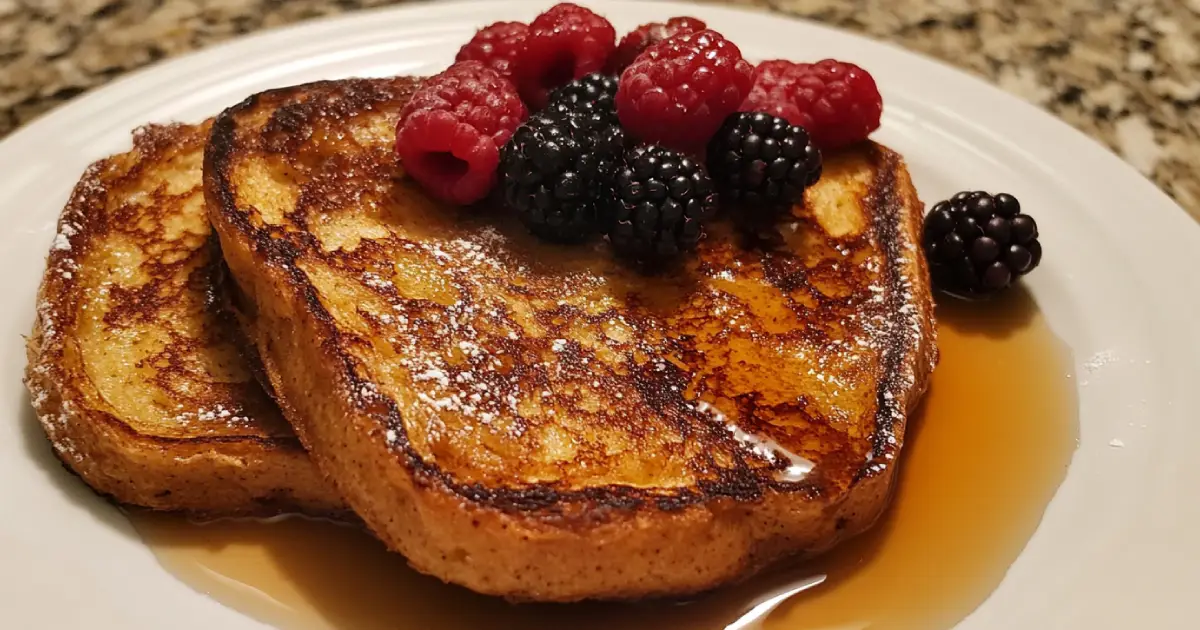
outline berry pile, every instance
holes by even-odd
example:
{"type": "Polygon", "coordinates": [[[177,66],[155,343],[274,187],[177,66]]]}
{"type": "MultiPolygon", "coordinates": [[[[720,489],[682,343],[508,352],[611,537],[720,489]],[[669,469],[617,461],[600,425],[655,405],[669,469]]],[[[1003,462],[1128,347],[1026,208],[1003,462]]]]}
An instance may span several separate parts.
{"type": "MultiPolygon", "coordinates": [[[[504,204],[538,237],[571,244],[604,234],[617,254],[644,263],[660,263],[697,247],[704,235],[704,225],[723,209],[744,228],[767,228],[805,200],[805,191],[822,176],[822,153],[864,141],[880,125],[883,100],[872,76],[857,65],[832,59],[809,63],[770,59],[753,67],[735,44],[697,18],[681,17],[641,25],[620,39],[607,19],[579,5],[561,2],[528,23],[498,22],[481,29],[459,50],[453,67],[426,81],[403,110],[395,144],[405,170],[435,197],[460,205],[484,200],[498,184],[504,204]]],[[[1002,289],[1037,266],[1041,256],[1036,226],[1010,194],[962,193],[934,207],[924,223],[924,245],[939,289],[974,297],[1002,289]]]]}
{"type": "Polygon", "coordinates": [[[1011,195],[1003,193],[992,195],[983,191],[965,191],[935,205],[926,217],[924,223],[923,245],[928,258],[935,287],[945,292],[965,297],[983,296],[1003,290],[1019,277],[1027,274],[1039,265],[1042,254],[1036,223],[1032,217],[1021,213],[1020,202],[1011,195]]]}

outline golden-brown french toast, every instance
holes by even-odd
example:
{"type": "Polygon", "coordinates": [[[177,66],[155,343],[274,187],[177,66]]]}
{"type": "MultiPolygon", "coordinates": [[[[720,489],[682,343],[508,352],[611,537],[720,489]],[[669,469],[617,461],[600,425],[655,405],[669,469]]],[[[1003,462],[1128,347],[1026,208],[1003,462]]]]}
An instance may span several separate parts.
{"type": "Polygon", "coordinates": [[[254,379],[241,352],[240,327],[219,308],[213,286],[221,259],[204,209],[201,169],[209,124],[149,126],[135,132],[133,150],[97,162],[87,169],[62,213],[39,294],[36,327],[27,345],[28,361],[26,379],[37,414],[60,460],[96,490],[123,504],[217,516],[299,511],[317,514],[344,513],[344,502],[312,464],[275,406],[254,379]]]}
{"type": "Polygon", "coordinates": [[[218,116],[205,154],[205,190],[209,212],[234,279],[249,306],[248,328],[283,408],[312,456],[372,530],[417,569],[481,592],[517,599],[561,601],[685,594],[743,578],[777,559],[816,553],[869,526],[886,506],[909,413],[917,403],[936,360],[930,290],[918,240],[921,206],[899,155],[870,143],[828,157],[824,176],[781,226],[776,247],[748,246],[721,222],[711,227],[697,254],[678,268],[649,276],[618,262],[604,242],[562,248],[537,241],[500,210],[451,208],[434,202],[406,177],[392,149],[397,116],[418,80],[399,78],[324,82],[258,94],[218,116]]]}

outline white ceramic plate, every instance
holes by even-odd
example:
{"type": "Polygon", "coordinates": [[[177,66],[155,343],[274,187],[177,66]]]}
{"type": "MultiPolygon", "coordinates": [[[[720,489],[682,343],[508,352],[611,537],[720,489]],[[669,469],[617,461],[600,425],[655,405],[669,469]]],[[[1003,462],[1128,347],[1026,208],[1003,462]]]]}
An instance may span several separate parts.
{"type": "MultiPolygon", "coordinates": [[[[887,106],[878,139],[905,154],[923,199],[934,200],[980,185],[1012,192],[1037,213],[1047,255],[1028,284],[1054,329],[1074,349],[1081,405],[1081,443],[1067,476],[1035,536],[994,595],[960,627],[971,630],[1078,628],[1196,628],[1194,591],[1200,584],[1200,473],[1193,451],[1200,442],[1200,328],[1200,228],[1163,194],[1115,156],[1044,112],[954,70],[902,50],[811,24],[710,6],[589,1],[622,31],[673,15],[695,14],[739,44],[747,58],[840,58],[860,63],[876,76],[887,106]]],[[[59,211],[79,174],[91,160],[128,148],[130,129],[145,122],[199,121],[254,91],[323,78],[430,73],[444,67],[477,27],[500,19],[531,19],[548,1],[422,5],[365,13],[265,33],[137,72],[32,123],[0,144],[0,293],[7,301],[0,318],[0,398],[10,417],[0,428],[0,622],[5,628],[238,629],[260,625],[193,592],[164,573],[118,512],[96,498],[52,459],[20,381],[25,362],[22,335],[31,329],[35,293],[59,211]]],[[[1013,444],[1014,466],[1020,466],[1020,444],[1013,444]]]]}

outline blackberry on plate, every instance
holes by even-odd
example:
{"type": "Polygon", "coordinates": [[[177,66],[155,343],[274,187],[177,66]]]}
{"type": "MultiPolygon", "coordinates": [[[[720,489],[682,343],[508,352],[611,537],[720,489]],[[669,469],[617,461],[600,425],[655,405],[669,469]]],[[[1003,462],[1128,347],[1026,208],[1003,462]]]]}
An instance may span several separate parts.
{"type": "Polygon", "coordinates": [[[501,152],[500,175],[505,200],[531,232],[545,239],[563,243],[578,242],[595,233],[598,227],[598,204],[610,184],[614,169],[624,150],[625,134],[619,126],[605,123],[601,116],[569,112],[559,115],[551,115],[543,112],[530,118],[516,130],[501,152]]]}
{"type": "Polygon", "coordinates": [[[818,180],[822,171],[822,156],[803,127],[790,124],[787,120],[760,112],[744,112],[730,115],[710,141],[708,148],[708,166],[724,202],[765,209],[784,210],[802,201],[804,190],[818,180]]]}
{"type": "Polygon", "coordinates": [[[1022,213],[1018,199],[1006,193],[993,195],[983,191],[965,191],[935,205],[924,219],[923,244],[930,266],[934,286],[939,290],[964,297],[979,297],[1003,290],[1038,266],[1042,255],[1036,223],[1032,217],[1022,213]]]}
{"type": "Polygon", "coordinates": [[[551,92],[548,105],[560,112],[568,109],[582,112],[599,114],[608,122],[616,125],[617,121],[614,99],[616,95],[618,82],[617,77],[600,73],[592,73],[556,89],[551,92]]]}
{"type": "Polygon", "coordinates": [[[643,146],[628,152],[616,172],[607,211],[608,235],[617,254],[642,262],[663,261],[695,248],[702,235],[703,224],[717,209],[717,196],[712,182],[702,164],[680,153],[658,146],[643,146]]]}

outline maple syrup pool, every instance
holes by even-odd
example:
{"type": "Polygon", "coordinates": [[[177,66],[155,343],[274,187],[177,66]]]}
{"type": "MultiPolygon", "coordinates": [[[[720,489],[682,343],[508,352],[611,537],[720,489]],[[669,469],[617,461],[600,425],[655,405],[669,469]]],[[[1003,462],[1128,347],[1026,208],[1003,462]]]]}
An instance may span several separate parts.
{"type": "Polygon", "coordinates": [[[1065,474],[1078,440],[1078,409],[1070,352],[1053,334],[1027,293],[1018,289],[985,305],[943,300],[937,310],[941,360],[919,410],[910,421],[896,494],[887,513],[873,529],[820,558],[685,602],[654,602],[629,604],[514,605],[449,585],[410,570],[400,556],[386,552],[378,542],[354,528],[309,519],[229,520],[200,525],[175,516],[130,513],[131,521],[166,569],[198,591],[262,621],[287,629],[319,628],[456,630],[469,628],[512,629],[569,627],[573,629],[722,629],[740,618],[763,595],[800,578],[826,573],[828,580],[783,602],[757,626],[769,630],[947,630],[962,620],[990,595],[1031,536],[1065,474]]]}

